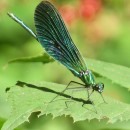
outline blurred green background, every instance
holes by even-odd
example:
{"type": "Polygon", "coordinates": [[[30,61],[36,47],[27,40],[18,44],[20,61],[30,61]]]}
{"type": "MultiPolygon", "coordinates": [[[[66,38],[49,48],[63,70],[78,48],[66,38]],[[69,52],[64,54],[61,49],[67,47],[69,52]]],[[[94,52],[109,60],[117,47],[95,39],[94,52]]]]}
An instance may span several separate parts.
{"type": "MultiPolygon", "coordinates": [[[[118,64],[125,66],[130,67],[130,63],[129,59],[130,53],[130,0],[50,0],[58,9],[62,16],[75,43],[83,55],[83,56],[113,63],[118,64]]],[[[28,82],[35,81],[45,81],[66,84],[71,80],[80,81],[76,78],[64,67],[56,62],[44,65],[40,63],[19,63],[11,64],[7,67],[4,66],[8,61],[15,58],[33,56],[40,54],[44,51],[40,44],[22,28],[7,16],[7,12],[12,12],[26,23],[31,29],[35,31],[34,22],[33,17],[35,8],[41,0],[36,0],[34,1],[30,0],[0,0],[0,82],[1,86],[0,91],[0,127],[5,122],[9,115],[11,110],[9,104],[7,104],[6,100],[5,88],[15,84],[17,80],[20,80],[28,82]]],[[[18,128],[18,130],[73,130],[90,130],[88,129],[99,130],[118,129],[122,130],[130,128],[130,122],[124,122],[112,124],[106,124],[107,120],[103,120],[100,122],[96,120],[88,121],[83,121],[74,123],[71,117],[66,117],[62,116],[52,120],[52,115],[43,116],[38,119],[35,112],[30,118],[30,123],[25,123],[18,128]]],[[[130,103],[129,92],[125,89],[104,79],[104,81],[107,85],[105,88],[104,96],[105,94],[130,103]]]]}

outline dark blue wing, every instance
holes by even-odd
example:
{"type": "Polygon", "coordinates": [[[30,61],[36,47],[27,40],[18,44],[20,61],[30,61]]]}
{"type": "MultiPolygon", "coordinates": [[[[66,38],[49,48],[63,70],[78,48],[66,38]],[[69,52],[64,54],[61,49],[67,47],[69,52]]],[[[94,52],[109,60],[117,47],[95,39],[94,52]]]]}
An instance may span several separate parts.
{"type": "Polygon", "coordinates": [[[84,70],[84,72],[87,68],[83,59],[79,51],[73,42],[62,19],[56,8],[50,3],[47,1],[42,1],[36,8],[34,17],[36,29],[36,33],[38,41],[40,42],[45,49],[47,53],[51,56],[56,60],[57,60],[68,68],[74,75],[78,76],[80,72],[84,70]]]}

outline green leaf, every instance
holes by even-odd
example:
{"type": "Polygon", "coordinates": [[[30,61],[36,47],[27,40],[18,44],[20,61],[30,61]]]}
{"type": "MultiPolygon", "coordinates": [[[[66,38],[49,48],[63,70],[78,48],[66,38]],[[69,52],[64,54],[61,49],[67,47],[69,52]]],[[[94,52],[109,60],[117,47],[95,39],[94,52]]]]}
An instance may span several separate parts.
{"type": "Polygon", "coordinates": [[[110,63],[96,60],[91,59],[87,59],[86,61],[86,65],[87,64],[89,69],[90,69],[101,76],[106,78],[112,81],[112,82],[127,88],[130,88],[130,68],[129,68],[123,66],[110,63]]]}
{"type": "MultiPolygon", "coordinates": [[[[86,108],[82,107],[82,103],[77,101],[69,102],[67,103],[68,107],[69,108],[66,108],[65,101],[71,100],[69,99],[65,99],[64,97],[60,97],[60,95],[56,100],[56,101],[49,103],[56,95],[56,94],[51,93],[42,91],[35,89],[29,88],[25,86],[25,87],[14,86],[9,90],[8,91],[8,100],[12,107],[12,112],[10,118],[6,121],[1,130],[12,130],[21,124],[26,121],[28,121],[28,119],[31,114],[32,113],[37,111],[41,112],[39,116],[50,113],[55,117],[63,115],[70,115],[74,120],[75,121],[79,121],[87,119],[90,120],[95,118],[100,120],[105,118],[109,120],[107,121],[112,123],[117,121],[118,120],[122,121],[130,119],[130,105],[116,100],[109,97],[104,97],[107,102],[107,104],[103,102],[103,101],[99,93],[93,92],[95,93],[91,96],[91,100],[93,100],[94,104],[94,106],[90,104],[86,104],[85,107],[86,108]],[[64,99],[62,100],[57,100],[59,99],[64,99]],[[95,111],[96,108],[97,114],[95,111]]],[[[34,84],[40,87],[46,87],[52,89],[56,91],[61,91],[66,87],[63,85],[51,83],[43,82],[42,83],[34,84]]],[[[73,96],[86,99],[86,91],[80,91],[79,93],[75,93],[73,96]],[[79,96],[83,95],[82,96],[82,97],[79,96]]],[[[71,94],[72,91],[66,91],[67,94],[71,94]]]]}
{"type": "MultiPolygon", "coordinates": [[[[101,61],[92,59],[88,59],[87,57],[86,62],[86,63],[89,69],[91,70],[96,74],[106,78],[112,81],[112,82],[120,85],[127,88],[130,88],[130,68],[125,67],[120,65],[116,65],[114,64],[101,61]]],[[[14,59],[8,62],[8,64],[18,62],[38,62],[47,63],[52,62],[55,60],[53,59],[46,53],[44,53],[44,54],[33,57],[29,57],[23,58],[14,59]]]]}
{"type": "MultiPolygon", "coordinates": [[[[8,93],[8,100],[12,107],[12,113],[10,117],[4,125],[3,124],[2,130],[10,130],[15,128],[24,122],[27,121],[32,112],[39,111],[42,113],[38,116],[45,114],[51,113],[54,117],[62,115],[69,115],[73,117],[74,121],[78,121],[87,119],[90,120],[95,118],[97,119],[101,119],[106,118],[111,122],[115,122],[118,120],[124,121],[125,120],[129,120],[130,118],[130,105],[113,99],[109,97],[105,97],[105,100],[109,103],[107,104],[101,102],[103,102],[101,97],[98,93],[94,93],[92,96],[92,100],[94,101],[95,107],[97,111],[97,115],[94,108],[91,104],[84,106],[88,109],[86,109],[82,107],[82,103],[76,102],[70,102],[68,106],[68,109],[66,109],[65,100],[60,100],[50,103],[47,102],[51,101],[55,96],[55,94],[40,91],[25,87],[26,88],[21,88],[17,86],[15,86],[11,88],[11,89],[8,93]],[[118,110],[117,108],[118,105],[118,110]]],[[[89,59],[86,60],[88,68],[92,70],[94,73],[112,81],[112,83],[115,83],[127,88],[129,88],[130,70],[129,68],[114,64],[95,60],[89,59]]],[[[66,86],[61,85],[57,84],[43,82],[40,84],[35,84],[38,86],[42,86],[50,88],[55,90],[56,91],[62,91],[66,86]]],[[[28,62],[43,62],[49,63],[49,57],[48,55],[46,59],[44,53],[42,57],[42,55],[31,58],[27,58],[23,59],[23,61],[28,62]]],[[[76,94],[75,97],[86,98],[86,92],[84,95],[80,90],[80,94],[76,94]],[[82,97],[79,96],[82,95],[82,97]]],[[[11,63],[20,61],[21,60],[17,59],[9,62],[11,63]]],[[[107,84],[104,85],[107,86],[107,84]]]]}
{"type": "Polygon", "coordinates": [[[14,59],[9,61],[8,64],[12,63],[23,62],[41,62],[45,64],[46,63],[52,62],[55,60],[53,59],[46,53],[36,56],[32,57],[25,57],[14,59]]]}
{"type": "MultiPolygon", "coordinates": [[[[123,66],[110,63],[97,60],[92,59],[88,59],[87,57],[86,61],[86,65],[89,67],[87,68],[91,70],[95,73],[96,77],[98,75],[102,77],[104,77],[112,81],[112,82],[120,85],[127,88],[130,88],[130,82],[129,84],[130,76],[130,68],[125,67],[123,66]]],[[[33,57],[24,58],[20,58],[9,61],[8,63],[23,62],[38,62],[47,63],[52,62],[55,60],[53,59],[46,53],[44,53],[44,54],[33,57]]]]}

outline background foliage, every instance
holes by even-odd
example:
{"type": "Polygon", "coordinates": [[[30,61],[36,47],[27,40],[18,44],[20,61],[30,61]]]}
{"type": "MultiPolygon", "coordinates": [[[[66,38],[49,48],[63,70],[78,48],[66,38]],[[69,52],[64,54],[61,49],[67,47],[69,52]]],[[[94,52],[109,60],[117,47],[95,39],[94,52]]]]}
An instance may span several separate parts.
{"type": "MultiPolygon", "coordinates": [[[[130,31],[130,0],[76,0],[51,0],[57,8],[58,8],[66,22],[68,28],[75,43],[78,47],[82,53],[84,57],[87,57],[105,61],[125,66],[130,67],[129,54],[130,56],[130,35],[129,37],[130,31]]],[[[4,65],[10,60],[21,57],[34,56],[42,53],[43,49],[37,41],[36,41],[18,25],[9,18],[6,14],[8,12],[12,12],[22,19],[22,20],[34,30],[35,30],[33,18],[34,12],[36,6],[41,0],[36,0],[32,2],[31,0],[1,0],[0,3],[0,64],[0,126],[9,118],[11,108],[9,104],[7,103],[6,99],[5,87],[11,86],[15,84],[17,80],[20,80],[28,82],[34,81],[38,82],[45,81],[67,84],[70,80],[74,80],[79,81],[64,67],[56,62],[51,63],[43,65],[40,63],[20,63],[10,64],[6,69],[4,65]]],[[[18,130],[41,129],[51,129],[49,130],[58,129],[70,130],[75,129],[79,130],[92,129],[122,129],[122,130],[130,128],[129,121],[121,123],[117,122],[113,124],[106,124],[107,120],[102,120],[100,123],[95,119],[89,122],[87,120],[78,122],[74,124],[72,118],[68,116],[66,117],[62,116],[52,120],[52,115],[43,116],[38,119],[36,115],[38,113],[34,113],[30,118],[30,123],[25,123],[18,128],[18,130]]],[[[109,84],[110,81],[103,80],[105,83],[105,88],[104,95],[111,96],[123,102],[130,103],[130,101],[128,89],[122,87],[114,83],[110,85],[109,84]]]]}

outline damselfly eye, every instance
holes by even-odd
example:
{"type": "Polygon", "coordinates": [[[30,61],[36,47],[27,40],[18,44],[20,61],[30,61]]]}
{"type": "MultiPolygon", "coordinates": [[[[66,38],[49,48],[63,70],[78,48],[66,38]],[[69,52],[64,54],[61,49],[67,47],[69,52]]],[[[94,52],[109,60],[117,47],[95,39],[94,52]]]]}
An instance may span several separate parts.
{"type": "Polygon", "coordinates": [[[101,93],[103,92],[104,88],[104,84],[103,83],[99,83],[98,86],[98,92],[101,93]]]}

